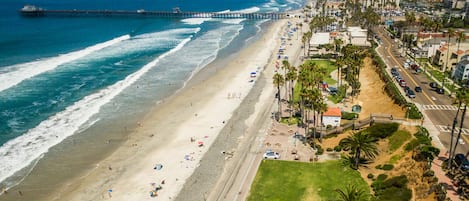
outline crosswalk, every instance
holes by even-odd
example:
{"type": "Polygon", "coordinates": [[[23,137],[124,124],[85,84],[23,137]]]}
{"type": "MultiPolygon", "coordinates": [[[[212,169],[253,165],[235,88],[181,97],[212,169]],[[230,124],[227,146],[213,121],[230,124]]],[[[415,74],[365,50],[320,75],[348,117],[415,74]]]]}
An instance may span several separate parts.
{"type": "Polygon", "coordinates": [[[458,110],[458,107],[451,105],[422,105],[422,109],[425,110],[458,110]]]}
{"type": "MultiPolygon", "coordinates": [[[[436,126],[440,132],[446,132],[450,133],[452,129],[452,127],[451,126],[443,125],[436,125],[436,126]]],[[[465,135],[469,135],[469,129],[463,128],[462,127],[461,133],[465,135]]],[[[459,128],[457,127],[456,126],[454,133],[457,134],[459,132],[459,128]]]]}

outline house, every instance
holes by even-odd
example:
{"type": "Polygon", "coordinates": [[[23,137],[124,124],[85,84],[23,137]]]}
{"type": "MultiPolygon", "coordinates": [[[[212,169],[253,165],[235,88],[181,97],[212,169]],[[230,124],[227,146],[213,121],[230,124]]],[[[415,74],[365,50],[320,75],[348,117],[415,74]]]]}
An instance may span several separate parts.
{"type": "Polygon", "coordinates": [[[453,71],[454,68],[459,61],[461,61],[463,55],[465,55],[467,51],[463,49],[467,45],[461,45],[461,47],[455,46],[457,45],[449,46],[447,45],[449,44],[444,44],[439,47],[436,51],[434,56],[433,57],[433,63],[440,66],[442,70],[446,70],[453,71]],[[446,64],[448,59],[448,65],[446,64]],[[457,49],[460,48],[462,49],[457,49]]]}
{"type": "Polygon", "coordinates": [[[456,66],[452,72],[452,74],[451,76],[454,81],[461,82],[465,80],[467,81],[469,78],[469,54],[465,54],[461,59],[461,60],[456,66]]]}
{"type": "Polygon", "coordinates": [[[329,126],[336,127],[340,126],[341,116],[341,109],[339,108],[328,108],[326,112],[324,113],[323,114],[322,118],[322,122],[324,126],[329,126]]]}

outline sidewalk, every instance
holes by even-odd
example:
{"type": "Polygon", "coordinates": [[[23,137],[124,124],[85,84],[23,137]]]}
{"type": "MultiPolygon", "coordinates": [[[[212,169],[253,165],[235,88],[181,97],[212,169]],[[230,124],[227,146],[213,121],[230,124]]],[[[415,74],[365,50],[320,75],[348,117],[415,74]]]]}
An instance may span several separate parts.
{"type": "Polygon", "coordinates": [[[442,143],[438,137],[439,131],[433,124],[426,114],[422,113],[424,116],[424,120],[422,126],[427,129],[432,139],[433,145],[434,146],[440,149],[440,153],[438,157],[433,160],[431,168],[434,172],[436,177],[438,178],[438,182],[444,185],[447,193],[446,196],[453,201],[460,201],[459,196],[457,193],[457,187],[453,184],[451,180],[442,169],[442,162],[448,158],[445,154],[447,150],[442,143]]]}

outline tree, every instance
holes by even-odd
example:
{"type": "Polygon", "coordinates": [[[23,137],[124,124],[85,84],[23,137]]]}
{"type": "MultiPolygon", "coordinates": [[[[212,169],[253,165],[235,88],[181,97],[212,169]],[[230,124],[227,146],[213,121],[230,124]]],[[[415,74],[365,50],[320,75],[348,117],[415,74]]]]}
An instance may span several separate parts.
{"type": "Polygon", "coordinates": [[[354,185],[349,184],[343,189],[338,189],[334,190],[338,193],[338,201],[365,201],[370,199],[370,198],[366,191],[357,187],[358,186],[354,185]]]}
{"type": "Polygon", "coordinates": [[[449,159],[450,157],[449,165],[450,170],[452,166],[452,161],[455,155],[458,143],[461,137],[461,135],[462,127],[464,123],[467,106],[469,103],[469,92],[465,89],[461,88],[456,94],[456,101],[458,104],[458,110],[454,119],[451,133],[450,154],[449,159]],[[453,145],[453,136],[455,128],[455,127],[457,123],[458,114],[461,109],[463,106],[459,130],[456,142],[454,142],[454,148],[452,147],[453,145]]]}
{"type": "Polygon", "coordinates": [[[285,79],[286,77],[286,81],[288,81],[290,86],[291,91],[290,92],[289,104],[290,106],[290,116],[292,116],[293,107],[292,106],[294,102],[294,82],[297,78],[298,77],[296,67],[292,66],[290,66],[290,68],[287,73],[285,79]]]}
{"type": "Polygon", "coordinates": [[[451,38],[454,34],[454,29],[450,28],[448,28],[447,33],[448,39],[448,43],[446,63],[444,67],[443,68],[443,79],[441,88],[444,90],[444,84],[446,79],[445,75],[449,64],[449,57],[450,51],[449,53],[450,48],[450,44],[451,38]]]}
{"type": "Polygon", "coordinates": [[[374,159],[378,152],[376,145],[376,140],[365,132],[359,132],[351,135],[341,141],[342,146],[344,149],[348,149],[354,152],[354,158],[355,160],[354,169],[358,169],[361,155],[363,153],[365,157],[372,159],[374,159]]]}
{"type": "Polygon", "coordinates": [[[276,95],[278,103],[278,113],[277,120],[280,120],[281,114],[282,113],[281,106],[280,89],[280,87],[284,85],[284,79],[282,75],[278,73],[275,73],[273,77],[273,83],[277,88],[277,93],[276,95]]]}

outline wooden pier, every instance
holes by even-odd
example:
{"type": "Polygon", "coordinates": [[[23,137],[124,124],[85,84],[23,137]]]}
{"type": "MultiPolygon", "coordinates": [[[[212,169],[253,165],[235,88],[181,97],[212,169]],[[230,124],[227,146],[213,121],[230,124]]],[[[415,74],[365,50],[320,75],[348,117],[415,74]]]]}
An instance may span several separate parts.
{"type": "Polygon", "coordinates": [[[33,6],[28,5],[19,10],[22,15],[27,16],[95,16],[133,16],[171,18],[213,18],[236,19],[251,19],[255,20],[260,19],[273,19],[273,20],[286,18],[290,16],[288,13],[252,13],[230,12],[183,12],[178,9],[173,9],[173,11],[152,11],[138,10],[134,11],[118,10],[54,10],[48,10],[33,6]]]}

